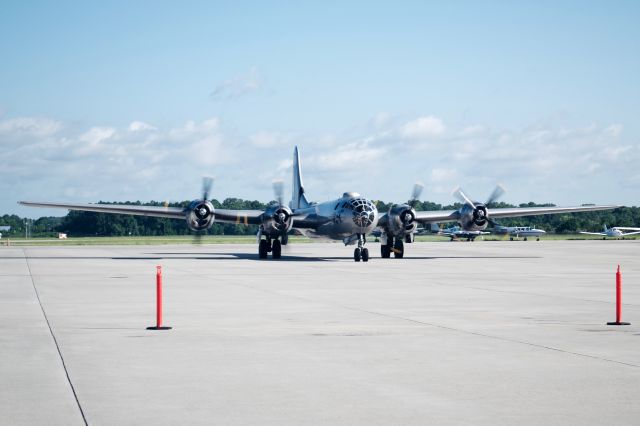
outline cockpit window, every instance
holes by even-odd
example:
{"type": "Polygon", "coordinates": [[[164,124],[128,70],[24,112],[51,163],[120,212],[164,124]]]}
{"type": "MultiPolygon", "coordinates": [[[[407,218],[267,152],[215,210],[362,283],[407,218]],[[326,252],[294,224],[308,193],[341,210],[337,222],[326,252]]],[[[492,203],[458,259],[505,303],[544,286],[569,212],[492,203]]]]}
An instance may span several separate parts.
{"type": "Polygon", "coordinates": [[[372,224],[375,219],[376,209],[374,205],[369,201],[365,199],[361,198],[350,199],[349,204],[349,209],[353,210],[353,220],[356,225],[364,228],[372,224]]]}

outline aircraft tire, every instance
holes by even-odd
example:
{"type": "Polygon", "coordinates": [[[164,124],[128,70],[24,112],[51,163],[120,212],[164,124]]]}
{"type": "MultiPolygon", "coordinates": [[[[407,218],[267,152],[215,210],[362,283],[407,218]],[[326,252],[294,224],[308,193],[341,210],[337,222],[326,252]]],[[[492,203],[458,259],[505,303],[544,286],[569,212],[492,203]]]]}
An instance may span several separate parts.
{"type": "Polygon", "coordinates": [[[279,240],[275,240],[272,244],[272,255],[273,259],[280,259],[281,257],[281,243],[279,240]]]}
{"type": "Polygon", "coordinates": [[[361,258],[361,249],[359,248],[355,248],[354,251],[354,261],[359,262],[360,262],[361,258]]]}
{"type": "Polygon", "coordinates": [[[266,240],[262,239],[259,244],[259,258],[261,259],[265,259],[267,258],[268,250],[268,243],[266,240]]]}
{"type": "Polygon", "coordinates": [[[364,262],[368,262],[369,258],[369,253],[368,248],[363,248],[361,251],[361,255],[363,263],[364,262]]]}

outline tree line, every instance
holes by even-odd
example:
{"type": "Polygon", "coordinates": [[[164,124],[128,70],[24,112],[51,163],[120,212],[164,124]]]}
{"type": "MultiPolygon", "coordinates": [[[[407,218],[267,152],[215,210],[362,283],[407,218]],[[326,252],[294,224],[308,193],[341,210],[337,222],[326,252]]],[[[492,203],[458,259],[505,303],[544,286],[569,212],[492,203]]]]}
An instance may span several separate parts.
{"type": "MultiPolygon", "coordinates": [[[[60,232],[73,236],[155,236],[192,234],[183,220],[138,216],[75,211],[70,211],[65,217],[42,217],[36,220],[27,220],[16,215],[8,215],[0,216],[0,226],[11,226],[11,231],[2,231],[3,237],[25,236],[25,227],[29,226],[29,232],[32,237],[46,237],[55,236],[60,232]]],[[[640,227],[640,207],[623,207],[614,210],[499,219],[499,224],[506,226],[532,226],[543,229],[551,233],[567,234],[583,230],[600,231],[605,224],[609,226],[619,226],[640,227]]],[[[258,226],[216,223],[206,233],[210,235],[256,235],[258,226]]],[[[211,200],[215,208],[234,209],[265,209],[267,204],[254,200],[245,200],[237,198],[228,198],[223,201],[211,200]]],[[[415,210],[451,210],[460,208],[461,204],[443,205],[427,201],[418,201],[415,205],[415,210]]],[[[488,208],[553,206],[551,204],[524,203],[518,206],[502,202],[490,204],[488,208]]],[[[167,203],[151,201],[147,203],[132,202],[108,203],[115,204],[163,206],[167,203]]],[[[376,201],[377,208],[383,214],[394,204],[381,201],[376,201]]],[[[190,201],[167,204],[174,207],[187,207],[190,201]]]]}

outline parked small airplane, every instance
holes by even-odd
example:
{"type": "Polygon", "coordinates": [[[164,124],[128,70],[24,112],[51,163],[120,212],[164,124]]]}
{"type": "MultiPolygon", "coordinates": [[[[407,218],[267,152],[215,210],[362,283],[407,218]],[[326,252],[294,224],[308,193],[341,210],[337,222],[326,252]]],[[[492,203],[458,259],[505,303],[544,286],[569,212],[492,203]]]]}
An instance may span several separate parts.
{"type": "Polygon", "coordinates": [[[640,234],[640,228],[626,227],[616,227],[608,228],[606,224],[604,227],[603,232],[587,232],[581,231],[580,234],[595,235],[602,236],[605,240],[607,237],[612,238],[623,238],[627,236],[633,235],[640,234]],[[630,232],[623,232],[625,231],[632,231],[630,232]]]}
{"type": "Polygon", "coordinates": [[[516,238],[523,237],[524,241],[527,241],[528,237],[534,238],[535,237],[538,242],[541,236],[546,235],[546,231],[529,226],[525,227],[508,227],[499,225],[490,229],[491,232],[496,234],[503,235],[509,235],[512,242],[516,238]]]}
{"type": "Polygon", "coordinates": [[[455,226],[448,228],[437,231],[437,235],[449,237],[452,242],[457,239],[461,240],[465,239],[468,241],[474,241],[478,236],[491,234],[490,232],[477,230],[478,231],[467,231],[462,229],[458,226],[455,226]]]}
{"type": "MultiPolygon", "coordinates": [[[[381,240],[381,257],[386,258],[393,252],[395,257],[402,258],[404,254],[404,242],[411,243],[419,223],[425,224],[455,222],[466,231],[483,231],[491,221],[486,205],[500,196],[504,191],[499,185],[485,204],[472,201],[459,189],[454,193],[465,203],[458,209],[447,211],[415,211],[414,206],[420,191],[419,185],[414,188],[413,199],[406,204],[394,205],[388,212],[380,214],[372,201],[355,192],[345,192],[340,198],[320,203],[308,202],[302,180],[299,154],[296,146],[293,156],[293,174],[292,197],[288,207],[282,203],[282,184],[274,185],[277,201],[263,210],[246,210],[216,209],[208,199],[212,183],[210,178],[204,180],[202,198],[192,201],[186,208],[127,205],[19,201],[20,205],[119,214],[142,215],[186,220],[187,225],[192,231],[199,232],[209,229],[215,221],[248,225],[253,224],[258,226],[258,257],[265,260],[270,252],[275,260],[280,258],[282,246],[288,244],[288,234],[292,232],[314,238],[324,238],[342,240],[345,245],[357,244],[353,256],[354,260],[367,262],[370,256],[366,245],[366,236],[374,231],[379,232],[381,240]]],[[[591,205],[574,207],[548,207],[502,208],[492,209],[491,216],[497,218],[613,209],[620,206],[601,206],[591,205]]]]}

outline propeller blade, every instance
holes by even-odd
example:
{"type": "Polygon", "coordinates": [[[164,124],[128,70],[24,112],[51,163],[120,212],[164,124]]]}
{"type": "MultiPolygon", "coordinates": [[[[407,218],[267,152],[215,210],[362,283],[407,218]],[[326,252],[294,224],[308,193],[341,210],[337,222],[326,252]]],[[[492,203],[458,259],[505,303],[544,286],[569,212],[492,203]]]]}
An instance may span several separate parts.
{"type": "Polygon", "coordinates": [[[467,204],[474,209],[476,208],[476,207],[472,201],[467,197],[460,187],[458,187],[453,191],[452,195],[456,196],[460,201],[466,204],[467,204]]]}
{"type": "Polygon", "coordinates": [[[273,182],[273,188],[275,196],[275,198],[280,206],[284,205],[283,204],[284,182],[281,180],[277,180],[273,182]]]}
{"type": "Polygon", "coordinates": [[[412,208],[418,201],[423,189],[424,189],[424,185],[420,182],[416,182],[414,185],[410,201],[409,200],[409,204],[412,208]]]}
{"type": "Polygon", "coordinates": [[[489,204],[498,200],[506,191],[506,190],[503,185],[499,184],[498,184],[493,191],[487,200],[485,204],[489,204]]]}
{"type": "Polygon", "coordinates": [[[204,178],[203,176],[203,200],[208,200],[209,195],[213,184],[213,179],[214,178],[205,176],[204,178]]]}

